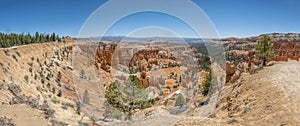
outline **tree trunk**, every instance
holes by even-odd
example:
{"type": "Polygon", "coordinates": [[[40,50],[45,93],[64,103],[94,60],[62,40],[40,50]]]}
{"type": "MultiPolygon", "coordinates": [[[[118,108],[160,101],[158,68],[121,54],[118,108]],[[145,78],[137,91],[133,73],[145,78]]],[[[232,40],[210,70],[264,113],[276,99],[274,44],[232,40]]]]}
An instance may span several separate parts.
{"type": "Polygon", "coordinates": [[[266,63],[267,61],[265,57],[263,60],[263,66],[266,66],[266,63]]]}

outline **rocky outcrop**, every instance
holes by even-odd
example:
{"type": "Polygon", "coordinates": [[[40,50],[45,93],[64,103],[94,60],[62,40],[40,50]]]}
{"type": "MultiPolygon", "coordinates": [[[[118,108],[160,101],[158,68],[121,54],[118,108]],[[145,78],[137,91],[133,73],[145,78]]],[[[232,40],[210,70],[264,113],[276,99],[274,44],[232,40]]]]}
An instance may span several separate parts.
{"type": "Polygon", "coordinates": [[[8,84],[8,89],[15,95],[19,95],[22,90],[21,89],[19,85],[14,84],[10,84],[9,86],[8,84]]]}
{"type": "Polygon", "coordinates": [[[0,117],[0,125],[3,126],[15,126],[16,125],[13,121],[13,119],[5,116],[4,117],[0,117]]]}
{"type": "Polygon", "coordinates": [[[148,71],[161,68],[166,68],[179,66],[179,64],[173,54],[173,53],[167,51],[162,49],[147,49],[143,50],[140,50],[135,53],[131,59],[129,65],[129,69],[130,73],[135,73],[139,72],[148,71]]]}
{"type": "Polygon", "coordinates": [[[20,95],[13,97],[9,103],[10,105],[17,104],[25,104],[31,106],[33,108],[37,108],[39,105],[39,100],[35,98],[34,98],[31,96],[26,96],[23,94],[24,95],[20,95]]]}
{"type": "Polygon", "coordinates": [[[286,34],[274,33],[272,34],[266,34],[255,37],[245,38],[230,38],[222,39],[220,40],[224,42],[224,47],[226,52],[225,54],[228,62],[226,68],[226,82],[234,82],[239,76],[240,75],[236,73],[246,72],[248,72],[251,74],[255,73],[258,69],[262,62],[259,58],[259,56],[255,50],[255,46],[262,36],[266,35],[270,37],[273,45],[273,49],[276,56],[272,59],[268,59],[269,62],[273,60],[274,61],[288,61],[288,59],[295,60],[299,60],[300,56],[300,34],[291,34],[293,33],[286,34]],[[235,73],[238,69],[239,72],[235,73]],[[240,67],[237,66],[240,65],[240,67]]]}
{"type": "Polygon", "coordinates": [[[97,50],[96,48],[95,59],[95,66],[97,71],[101,70],[100,69],[100,68],[105,71],[110,73],[110,68],[112,64],[112,56],[116,48],[117,44],[115,43],[106,43],[100,42],[98,45],[97,50]]]}
{"type": "Polygon", "coordinates": [[[278,61],[288,61],[288,59],[295,60],[297,60],[298,61],[300,57],[300,43],[298,42],[273,42],[274,54],[275,52],[276,56],[273,60],[278,61]]]}

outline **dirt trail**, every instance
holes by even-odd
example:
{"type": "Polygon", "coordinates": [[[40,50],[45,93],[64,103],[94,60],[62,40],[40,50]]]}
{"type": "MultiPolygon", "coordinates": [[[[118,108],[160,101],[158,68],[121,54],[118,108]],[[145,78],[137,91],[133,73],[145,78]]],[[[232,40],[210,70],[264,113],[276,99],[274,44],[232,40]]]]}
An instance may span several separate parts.
{"type": "Polygon", "coordinates": [[[300,105],[300,62],[294,61],[290,61],[290,62],[278,64],[278,69],[275,65],[274,69],[269,69],[270,77],[268,78],[272,83],[275,86],[284,91],[286,102],[287,100],[286,105],[288,109],[288,112],[292,112],[290,113],[295,115],[293,119],[298,120],[299,123],[300,121],[300,109],[299,111],[300,105]]]}
{"type": "Polygon", "coordinates": [[[234,89],[233,92],[239,92],[238,94],[234,99],[233,106],[238,106],[236,110],[230,115],[231,117],[228,116],[229,111],[226,109],[221,109],[227,104],[222,104],[216,109],[215,113],[215,117],[202,120],[197,117],[190,117],[187,119],[179,121],[177,125],[212,125],[216,126],[231,125],[238,125],[236,126],[244,125],[251,126],[255,125],[274,126],[286,125],[287,126],[295,126],[300,125],[300,62],[296,61],[291,61],[287,62],[280,62],[270,67],[266,67],[255,75],[243,74],[242,77],[240,86],[234,89]]]}

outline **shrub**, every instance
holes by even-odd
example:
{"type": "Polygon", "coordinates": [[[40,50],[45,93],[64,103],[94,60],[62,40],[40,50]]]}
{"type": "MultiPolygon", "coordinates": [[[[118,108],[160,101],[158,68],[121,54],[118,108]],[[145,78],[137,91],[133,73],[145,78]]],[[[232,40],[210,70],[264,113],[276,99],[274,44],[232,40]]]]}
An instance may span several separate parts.
{"type": "Polygon", "coordinates": [[[62,90],[60,89],[57,96],[60,97],[62,96],[62,90]]]}
{"type": "Polygon", "coordinates": [[[55,88],[53,86],[52,91],[52,93],[55,94],[56,92],[55,88]]]}
{"type": "Polygon", "coordinates": [[[85,90],[83,98],[83,103],[85,104],[89,104],[90,103],[90,99],[89,95],[88,90],[85,90]]]}
{"type": "Polygon", "coordinates": [[[30,74],[31,72],[32,74],[33,69],[31,66],[29,69],[30,74]]]}
{"type": "Polygon", "coordinates": [[[46,79],[44,78],[45,77],[41,78],[41,83],[43,83],[44,84],[46,79]]]}
{"type": "Polygon", "coordinates": [[[18,60],[16,56],[14,55],[11,56],[16,60],[14,61],[18,62],[18,60]]]}
{"type": "Polygon", "coordinates": [[[60,80],[61,80],[62,76],[61,72],[59,71],[57,75],[57,79],[60,80]]]}
{"type": "Polygon", "coordinates": [[[236,119],[232,119],[227,122],[230,124],[237,123],[238,121],[236,119]]]}
{"type": "Polygon", "coordinates": [[[50,89],[51,87],[51,86],[49,82],[48,81],[47,88],[50,89]]]}
{"type": "Polygon", "coordinates": [[[40,86],[38,84],[36,87],[36,91],[37,90],[41,92],[42,91],[40,86]]]}
{"type": "Polygon", "coordinates": [[[74,108],[74,105],[70,103],[62,103],[62,105],[72,108],[74,108]]]}
{"type": "Polygon", "coordinates": [[[76,110],[78,115],[80,115],[81,111],[81,109],[82,103],[78,100],[73,101],[75,102],[76,106],[76,110]]]}
{"type": "Polygon", "coordinates": [[[80,78],[82,79],[86,79],[85,72],[83,69],[81,69],[80,74],[80,78]]]}
{"type": "Polygon", "coordinates": [[[10,56],[9,51],[10,50],[6,49],[4,50],[3,50],[6,55],[6,56],[10,56]]]}
{"type": "Polygon", "coordinates": [[[20,57],[21,57],[20,53],[17,51],[16,50],[16,54],[20,57]]]}
{"type": "Polygon", "coordinates": [[[34,74],[34,79],[37,80],[37,76],[38,75],[34,74]]]}
{"type": "Polygon", "coordinates": [[[51,99],[52,102],[56,104],[59,104],[61,102],[59,100],[54,97],[55,98],[51,99]]]}
{"type": "Polygon", "coordinates": [[[24,78],[26,81],[27,83],[29,80],[29,76],[27,75],[25,75],[24,78]]]}
{"type": "Polygon", "coordinates": [[[138,88],[139,89],[143,89],[144,87],[137,76],[133,75],[130,75],[129,78],[132,84],[138,88]]]}
{"type": "Polygon", "coordinates": [[[51,117],[53,117],[54,113],[55,115],[55,110],[51,109],[46,109],[45,113],[44,111],[45,115],[46,120],[47,119],[51,117]]]}
{"type": "Polygon", "coordinates": [[[164,101],[164,106],[167,106],[168,102],[168,99],[164,101]]]}

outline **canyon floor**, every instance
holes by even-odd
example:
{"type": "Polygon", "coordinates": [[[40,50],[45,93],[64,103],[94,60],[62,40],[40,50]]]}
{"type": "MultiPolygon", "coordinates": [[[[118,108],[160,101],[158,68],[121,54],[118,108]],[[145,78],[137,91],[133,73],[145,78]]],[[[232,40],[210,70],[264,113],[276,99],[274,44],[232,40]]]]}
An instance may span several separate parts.
{"type": "Polygon", "coordinates": [[[210,118],[202,119],[198,117],[188,117],[179,121],[176,125],[184,125],[188,126],[195,125],[209,125],[213,126],[236,125],[247,125],[282,126],[295,126],[300,124],[300,72],[300,61],[290,61],[288,62],[279,62],[275,63],[275,65],[264,68],[257,73],[252,75],[248,74],[243,74],[240,82],[234,90],[239,92],[233,101],[239,106],[240,110],[235,111],[231,113],[227,110],[222,109],[222,105],[218,107],[215,112],[210,118]]]}

